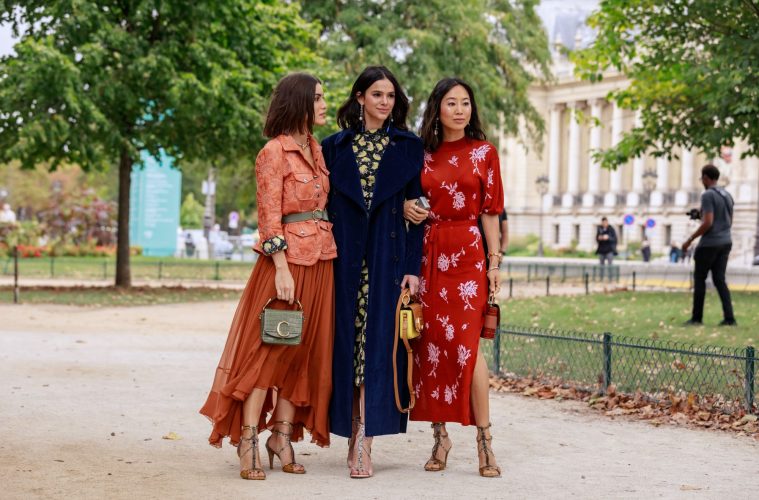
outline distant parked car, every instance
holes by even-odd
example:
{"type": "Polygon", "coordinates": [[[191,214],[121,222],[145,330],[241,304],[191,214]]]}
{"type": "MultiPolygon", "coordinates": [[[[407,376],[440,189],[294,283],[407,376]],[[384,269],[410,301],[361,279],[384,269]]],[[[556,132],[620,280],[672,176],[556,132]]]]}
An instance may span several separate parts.
{"type": "Polygon", "coordinates": [[[234,244],[229,239],[229,234],[225,231],[213,230],[209,232],[209,242],[213,248],[213,257],[218,258],[231,259],[231,256],[234,250],[234,244]]]}
{"type": "Polygon", "coordinates": [[[240,242],[242,247],[246,249],[250,249],[256,245],[260,241],[260,236],[258,230],[255,230],[251,232],[244,232],[240,237],[240,242]]]}
{"type": "Polygon", "coordinates": [[[756,255],[753,261],[753,265],[758,266],[759,266],[759,255],[756,255]]]}

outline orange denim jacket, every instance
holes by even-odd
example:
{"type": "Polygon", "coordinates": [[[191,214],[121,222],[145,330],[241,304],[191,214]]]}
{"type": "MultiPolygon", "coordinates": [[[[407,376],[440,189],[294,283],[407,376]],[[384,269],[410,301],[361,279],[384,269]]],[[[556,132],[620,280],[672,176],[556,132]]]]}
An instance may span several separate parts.
{"type": "Polygon", "coordinates": [[[292,137],[281,134],[267,143],[259,153],[256,159],[258,217],[260,241],[253,249],[266,256],[284,250],[288,262],[301,265],[313,265],[319,260],[334,259],[338,254],[332,231],[332,223],[321,220],[312,220],[282,224],[282,216],[291,214],[325,209],[329,190],[329,174],[318,142],[311,136],[310,145],[316,168],[311,166],[292,137]]]}

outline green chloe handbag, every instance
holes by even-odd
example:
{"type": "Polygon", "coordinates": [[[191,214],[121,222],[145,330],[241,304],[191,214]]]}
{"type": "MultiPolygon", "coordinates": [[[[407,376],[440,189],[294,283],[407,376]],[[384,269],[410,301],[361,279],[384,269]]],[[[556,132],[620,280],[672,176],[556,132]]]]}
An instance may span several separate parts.
{"type": "Polygon", "coordinates": [[[266,344],[287,345],[299,345],[301,341],[302,330],[305,319],[303,308],[299,300],[295,300],[300,310],[290,310],[268,309],[268,306],[273,300],[279,300],[274,297],[268,300],[259,316],[261,323],[261,336],[262,342],[266,344]]]}

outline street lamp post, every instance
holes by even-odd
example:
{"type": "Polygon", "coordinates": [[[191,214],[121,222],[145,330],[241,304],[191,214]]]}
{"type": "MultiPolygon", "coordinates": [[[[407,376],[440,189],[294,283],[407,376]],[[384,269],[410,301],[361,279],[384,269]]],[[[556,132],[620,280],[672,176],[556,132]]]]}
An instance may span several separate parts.
{"type": "Polygon", "coordinates": [[[544,253],[543,244],[543,211],[544,195],[548,192],[549,178],[545,175],[541,175],[535,180],[536,189],[540,196],[539,205],[539,230],[538,253],[538,257],[543,257],[544,253]]]}
{"type": "MultiPolygon", "coordinates": [[[[651,192],[655,189],[658,177],[656,170],[652,169],[647,169],[642,173],[643,186],[644,192],[646,196],[646,204],[650,207],[650,200],[651,192]]],[[[646,236],[646,231],[645,220],[644,223],[644,236],[646,236]]],[[[644,212],[644,219],[646,214],[644,212]]]]}

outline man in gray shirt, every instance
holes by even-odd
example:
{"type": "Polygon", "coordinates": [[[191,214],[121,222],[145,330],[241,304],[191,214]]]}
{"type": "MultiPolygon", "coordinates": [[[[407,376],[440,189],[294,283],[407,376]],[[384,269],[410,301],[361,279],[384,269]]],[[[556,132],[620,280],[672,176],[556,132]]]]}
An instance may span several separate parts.
{"type": "Polygon", "coordinates": [[[702,325],[707,275],[711,270],[713,283],[719,294],[723,310],[723,320],[719,325],[736,325],[730,294],[725,278],[727,264],[732,245],[730,230],[732,224],[734,200],[727,191],[716,185],[721,172],[713,165],[709,164],[703,167],[701,180],[706,190],[701,197],[701,212],[702,222],[700,226],[682,246],[684,253],[697,237],[701,236],[694,255],[695,266],[693,307],[691,319],[685,324],[702,325]]]}

